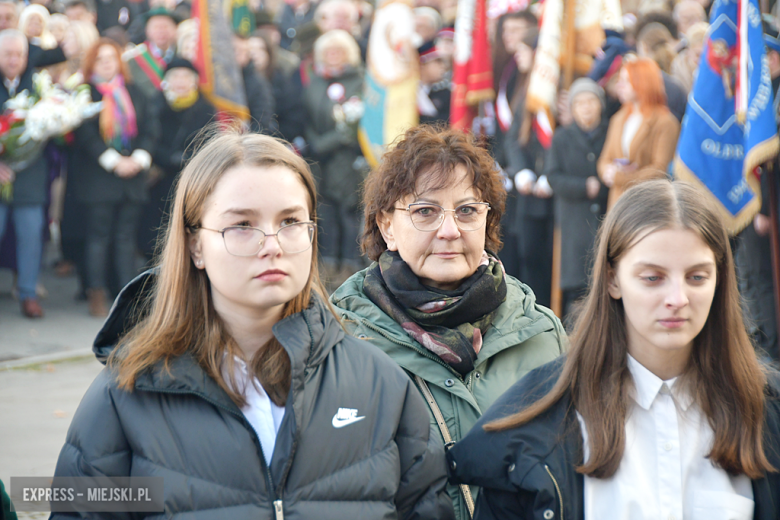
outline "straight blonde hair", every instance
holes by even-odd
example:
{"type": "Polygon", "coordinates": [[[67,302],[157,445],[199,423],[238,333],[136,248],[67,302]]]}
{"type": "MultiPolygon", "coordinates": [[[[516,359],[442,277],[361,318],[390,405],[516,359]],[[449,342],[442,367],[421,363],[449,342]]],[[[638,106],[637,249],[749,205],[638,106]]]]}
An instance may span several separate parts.
{"type": "MultiPolygon", "coordinates": [[[[116,368],[119,387],[131,392],[138,374],[162,362],[167,370],[170,359],[190,353],[208,375],[240,406],[245,404],[244,390],[234,378],[234,358],[244,359],[243,354],[214,308],[207,273],[194,266],[188,246],[190,234],[200,225],[205,202],[226,171],[239,166],[284,167],[297,174],[309,195],[308,206],[312,221],[316,221],[317,204],[315,182],[306,161],[289,149],[283,141],[259,134],[243,134],[232,131],[218,133],[212,130],[212,136],[196,153],[183,170],[176,186],[172,210],[163,236],[157,246],[156,264],[159,270],[149,297],[140,303],[137,313],[144,318],[121,340],[109,359],[109,365],[116,368]],[[228,383],[223,376],[223,367],[228,375],[228,383]]],[[[248,362],[272,401],[283,407],[289,391],[291,369],[289,356],[276,338],[272,337],[248,362]]],[[[309,278],[303,290],[284,306],[282,318],[308,309],[314,292],[326,303],[328,298],[319,277],[317,258],[317,234],[315,229],[309,278]]]]}

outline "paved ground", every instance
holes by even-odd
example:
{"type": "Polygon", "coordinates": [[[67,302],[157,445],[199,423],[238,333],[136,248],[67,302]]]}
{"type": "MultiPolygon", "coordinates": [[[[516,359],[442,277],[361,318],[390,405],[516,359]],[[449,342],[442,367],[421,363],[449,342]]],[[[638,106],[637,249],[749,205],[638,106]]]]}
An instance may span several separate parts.
{"type": "MultiPolygon", "coordinates": [[[[78,287],[74,278],[57,278],[48,266],[42,274],[42,282],[50,296],[42,302],[46,314],[43,319],[33,320],[22,317],[18,303],[11,296],[13,278],[9,271],[0,269],[0,418],[0,477],[7,485],[11,476],[51,476],[73,415],[84,393],[102,366],[90,354],[92,340],[102,324],[102,320],[88,316],[86,303],[73,300],[78,287]],[[28,364],[37,360],[37,365],[13,368],[8,366],[28,364]]],[[[45,518],[47,514],[25,514],[22,518],[45,518]]]]}
{"type": "MultiPolygon", "coordinates": [[[[8,486],[10,476],[52,476],[69,425],[83,395],[102,366],[92,355],[91,344],[103,321],[88,315],[86,302],[76,301],[77,283],[74,277],[58,278],[51,268],[52,258],[48,258],[40,279],[49,296],[41,301],[45,312],[44,319],[31,320],[22,316],[18,302],[12,298],[13,277],[9,271],[0,269],[0,478],[8,486]]],[[[331,273],[333,288],[339,285],[351,272],[331,273]]],[[[46,513],[20,513],[20,518],[31,519],[48,518],[46,513]]]]}
{"type": "Polygon", "coordinates": [[[103,320],[89,316],[86,302],[74,300],[74,296],[77,291],[77,284],[75,278],[57,278],[48,266],[41,275],[42,282],[49,294],[48,298],[41,301],[45,314],[44,318],[32,320],[22,317],[19,304],[12,296],[13,278],[9,270],[0,269],[0,363],[27,357],[82,350],[90,348],[94,337],[103,320]]]}

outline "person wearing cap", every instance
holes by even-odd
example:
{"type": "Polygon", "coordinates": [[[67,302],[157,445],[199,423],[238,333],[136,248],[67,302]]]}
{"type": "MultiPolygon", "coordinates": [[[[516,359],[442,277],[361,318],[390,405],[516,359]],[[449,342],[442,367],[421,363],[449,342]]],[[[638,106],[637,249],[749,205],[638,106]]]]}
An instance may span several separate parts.
{"type": "Polygon", "coordinates": [[[193,153],[192,143],[201,130],[214,120],[218,110],[199,92],[198,83],[199,77],[197,69],[189,60],[176,56],[168,66],[162,83],[163,89],[156,104],[160,109],[159,117],[160,125],[160,136],[153,155],[153,160],[161,176],[151,180],[149,188],[149,200],[141,217],[138,236],[139,248],[149,262],[151,261],[158,236],[158,232],[163,226],[163,215],[168,213],[172,188],[180,172],[193,153]]]}
{"type": "Polygon", "coordinates": [[[166,68],[176,54],[177,26],[180,20],[177,15],[163,7],[157,7],[144,14],[146,40],[124,55],[123,59],[128,62],[134,84],[152,101],[162,89],[161,85],[166,68]]]}
{"type": "Polygon", "coordinates": [[[426,124],[449,123],[451,92],[450,81],[447,77],[447,65],[439,53],[438,48],[433,42],[426,42],[418,50],[420,65],[420,81],[418,89],[417,103],[420,116],[419,120],[420,124],[426,124]]]}
{"type": "Polygon", "coordinates": [[[448,26],[439,31],[435,40],[434,40],[437,52],[444,61],[447,67],[448,76],[451,76],[453,65],[453,58],[455,49],[454,40],[454,28],[448,26]]]}
{"type": "Polygon", "coordinates": [[[555,222],[561,233],[561,255],[560,286],[562,290],[564,317],[571,315],[572,304],[586,293],[590,260],[589,256],[601,218],[606,210],[608,190],[599,180],[596,165],[605,142],[609,121],[602,116],[605,106],[605,95],[603,89],[590,78],[580,78],[573,83],[569,90],[568,102],[574,123],[556,129],[544,171],[555,194],[555,222]]]}

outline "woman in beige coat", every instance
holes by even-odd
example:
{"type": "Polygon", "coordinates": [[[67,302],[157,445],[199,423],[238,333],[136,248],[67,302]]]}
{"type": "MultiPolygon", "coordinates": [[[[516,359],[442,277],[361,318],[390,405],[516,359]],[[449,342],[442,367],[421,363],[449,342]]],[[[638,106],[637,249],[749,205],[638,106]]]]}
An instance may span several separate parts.
{"type": "Polygon", "coordinates": [[[666,99],[661,72],[657,64],[650,59],[638,59],[624,64],[617,86],[618,95],[623,106],[611,119],[605,144],[597,165],[598,174],[604,184],[610,188],[607,209],[609,210],[630,185],[650,179],[663,178],[674,155],[681,126],[666,106],[666,99]]]}

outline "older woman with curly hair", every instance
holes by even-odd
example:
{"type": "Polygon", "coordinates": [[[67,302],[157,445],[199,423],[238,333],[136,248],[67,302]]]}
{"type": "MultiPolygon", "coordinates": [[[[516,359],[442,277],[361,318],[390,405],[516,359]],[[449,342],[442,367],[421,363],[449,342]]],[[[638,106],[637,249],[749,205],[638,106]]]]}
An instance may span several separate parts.
{"type": "MultiPolygon", "coordinates": [[[[414,379],[429,404],[431,422],[440,431],[445,443],[456,442],[473,426],[494,400],[530,370],[561,355],[566,337],[555,314],[537,304],[532,289],[506,274],[496,255],[501,246],[499,223],[504,210],[505,190],[490,154],[476,144],[473,137],[460,131],[421,126],[409,130],[366,180],[364,192],[365,224],[361,249],[375,263],[349,278],[331,297],[349,332],[380,347],[414,379]]],[[[448,487],[459,519],[466,520],[472,510],[473,489],[448,487]]]]}

